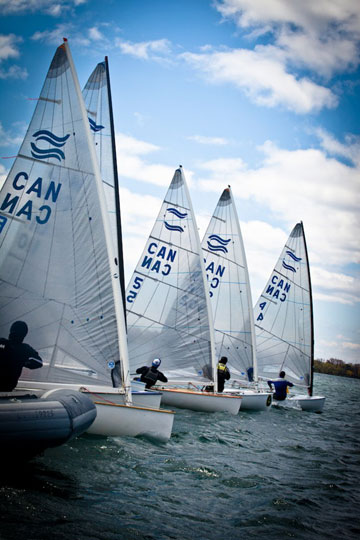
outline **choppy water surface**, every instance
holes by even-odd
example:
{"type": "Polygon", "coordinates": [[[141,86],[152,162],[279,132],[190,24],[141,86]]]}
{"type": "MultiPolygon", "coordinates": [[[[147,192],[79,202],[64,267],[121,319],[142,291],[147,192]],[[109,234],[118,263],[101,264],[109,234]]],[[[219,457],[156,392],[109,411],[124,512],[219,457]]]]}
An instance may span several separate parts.
{"type": "Polygon", "coordinates": [[[210,540],[225,539],[355,539],[360,535],[359,505],[360,501],[360,407],[360,381],[324,375],[315,375],[315,393],[327,395],[323,414],[307,413],[293,409],[276,408],[260,413],[241,413],[237,416],[177,411],[171,440],[166,444],[156,444],[143,439],[99,439],[83,437],[67,445],[51,450],[24,466],[9,471],[3,463],[1,475],[0,508],[1,514],[0,537],[5,540],[25,538],[30,540],[87,539],[119,540],[182,539],[210,540]]]}

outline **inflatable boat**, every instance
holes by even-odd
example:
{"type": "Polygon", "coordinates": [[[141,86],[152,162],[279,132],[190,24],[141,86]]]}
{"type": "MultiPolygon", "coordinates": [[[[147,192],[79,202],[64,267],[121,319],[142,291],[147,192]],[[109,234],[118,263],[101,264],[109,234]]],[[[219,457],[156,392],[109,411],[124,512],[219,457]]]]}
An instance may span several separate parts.
{"type": "Polygon", "coordinates": [[[90,427],[96,416],[96,407],[90,398],[86,395],[76,391],[65,389],[54,389],[39,395],[14,390],[13,392],[0,392],[0,455],[18,459],[29,459],[35,455],[39,454],[48,448],[59,446],[80,435],[90,427]]]}

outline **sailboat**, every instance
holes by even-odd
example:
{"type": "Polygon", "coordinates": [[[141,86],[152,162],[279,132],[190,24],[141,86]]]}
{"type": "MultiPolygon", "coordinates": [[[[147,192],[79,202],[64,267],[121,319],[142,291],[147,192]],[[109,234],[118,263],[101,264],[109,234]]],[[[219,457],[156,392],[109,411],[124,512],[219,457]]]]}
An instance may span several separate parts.
{"type": "Polygon", "coordinates": [[[0,246],[1,250],[0,273],[0,335],[4,335],[14,320],[24,320],[29,326],[29,341],[43,359],[43,368],[33,371],[24,369],[18,387],[39,389],[76,388],[87,393],[96,404],[97,415],[88,432],[103,435],[147,435],[165,440],[171,436],[174,412],[133,406],[132,402],[124,312],[119,281],[119,268],[113,245],[103,187],[88,118],[67,40],[65,39],[54,55],[24,141],[0,193],[0,246]],[[125,395],[125,404],[115,403],[113,399],[101,399],[101,390],[111,388],[111,369],[120,359],[122,388],[117,391],[125,395]]]}
{"type": "MultiPolygon", "coordinates": [[[[125,311],[125,282],[121,216],[115,134],[108,57],[105,57],[104,61],[99,63],[90,76],[84,88],[82,93],[89,121],[90,129],[94,139],[96,153],[102,179],[111,231],[111,237],[118,262],[119,276],[123,305],[125,311]]],[[[145,391],[142,384],[134,388],[136,383],[132,382],[132,400],[135,405],[159,408],[161,400],[161,392],[145,391]]],[[[121,377],[117,377],[120,365],[118,361],[112,370],[112,377],[114,386],[121,385],[121,377]]],[[[124,393],[116,393],[110,398],[108,388],[106,394],[102,397],[113,399],[118,403],[123,403],[125,398],[124,393]]]]}
{"type": "Polygon", "coordinates": [[[313,309],[309,262],[303,225],[300,221],[293,229],[286,243],[254,310],[259,375],[264,379],[273,379],[278,377],[280,371],[285,371],[287,379],[295,385],[307,390],[308,395],[296,395],[286,399],[297,403],[303,410],[321,412],[325,402],[325,396],[313,396],[314,352],[313,309]]]}
{"type": "Polygon", "coordinates": [[[226,385],[224,392],[242,395],[241,410],[264,410],[271,404],[272,398],[270,393],[258,390],[258,382],[254,324],[250,285],[246,257],[238,218],[235,203],[229,186],[221,195],[202,241],[202,246],[208,283],[214,323],[216,353],[218,358],[224,356],[228,358],[228,364],[231,374],[231,382],[226,385]]]}
{"type": "Polygon", "coordinates": [[[127,318],[130,370],[134,376],[138,367],[150,365],[154,357],[159,357],[162,361],[161,367],[169,382],[160,386],[163,404],[177,407],[209,412],[224,411],[237,414],[241,404],[241,398],[217,393],[217,375],[211,309],[199,237],[194,214],[181,165],[175,172],[148,240],[126,291],[127,318]],[[215,392],[202,391],[204,387],[213,385],[215,392]]]}

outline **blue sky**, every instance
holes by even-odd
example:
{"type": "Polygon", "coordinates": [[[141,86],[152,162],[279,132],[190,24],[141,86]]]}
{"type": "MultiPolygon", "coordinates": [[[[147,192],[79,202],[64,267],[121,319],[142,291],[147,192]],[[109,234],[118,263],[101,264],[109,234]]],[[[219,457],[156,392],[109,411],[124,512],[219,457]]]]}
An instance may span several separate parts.
{"type": "Polygon", "coordinates": [[[297,2],[286,0],[101,0],[0,0],[0,75],[2,111],[0,118],[0,181],[5,177],[24,135],[56,47],[67,36],[82,87],[98,62],[109,56],[120,177],[126,271],[128,281],[137,262],[176,167],[182,163],[189,186],[202,238],[222,190],[230,183],[236,201],[248,261],[254,305],[259,295],[295,222],[303,221],[308,244],[314,297],[315,335],[315,357],[320,358],[338,357],[350,362],[360,362],[359,297],[360,286],[359,273],[360,94],[359,73],[360,49],[360,9],[358,0],[304,0],[297,2]]]}

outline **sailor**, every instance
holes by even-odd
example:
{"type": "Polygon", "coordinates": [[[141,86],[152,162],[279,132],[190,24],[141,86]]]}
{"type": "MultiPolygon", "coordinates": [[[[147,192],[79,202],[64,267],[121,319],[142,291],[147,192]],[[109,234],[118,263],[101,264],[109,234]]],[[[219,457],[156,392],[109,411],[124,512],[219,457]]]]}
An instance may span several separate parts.
{"type": "Polygon", "coordinates": [[[227,357],[223,356],[219,361],[217,367],[218,388],[218,392],[222,392],[224,390],[225,380],[229,380],[231,376],[229,370],[226,365],[227,361],[228,361],[227,357]]]}
{"type": "Polygon", "coordinates": [[[248,381],[250,382],[254,382],[254,370],[252,366],[250,366],[247,370],[248,381]]]}
{"type": "Polygon", "coordinates": [[[286,399],[288,390],[288,387],[294,387],[293,383],[289,382],[290,381],[285,380],[285,371],[281,371],[279,375],[279,378],[275,380],[268,380],[267,383],[271,390],[273,390],[272,385],[274,385],[275,389],[275,391],[273,395],[273,398],[278,401],[282,401],[286,399]]]}
{"type": "Polygon", "coordinates": [[[161,363],[161,358],[155,358],[152,363],[151,367],[145,366],[141,367],[136,370],[136,374],[141,374],[140,380],[146,384],[145,388],[150,389],[159,380],[162,382],[167,382],[168,380],[166,376],[161,372],[158,369],[161,363]]]}
{"type": "Polygon", "coordinates": [[[20,377],[23,367],[31,369],[41,368],[43,364],[41,359],[37,351],[23,341],[28,332],[28,327],[26,323],[22,321],[16,321],[11,326],[8,339],[4,338],[0,338],[0,391],[5,392],[11,392],[16,386],[20,377]]]}

